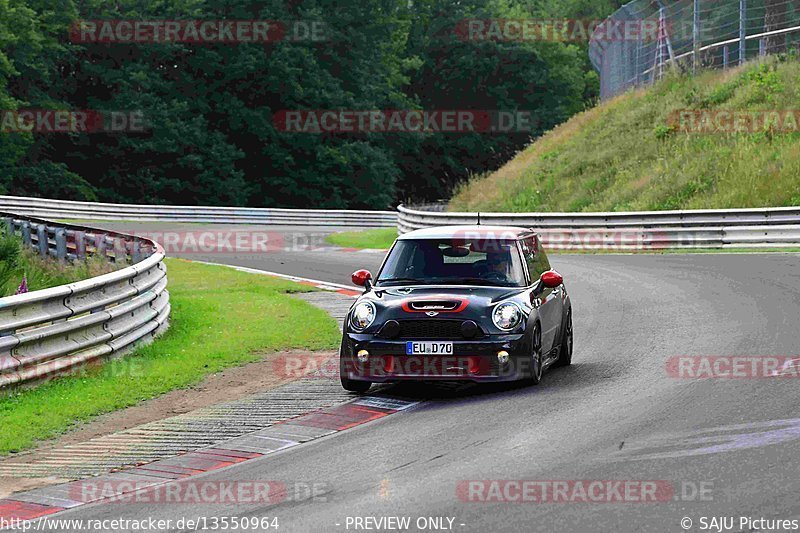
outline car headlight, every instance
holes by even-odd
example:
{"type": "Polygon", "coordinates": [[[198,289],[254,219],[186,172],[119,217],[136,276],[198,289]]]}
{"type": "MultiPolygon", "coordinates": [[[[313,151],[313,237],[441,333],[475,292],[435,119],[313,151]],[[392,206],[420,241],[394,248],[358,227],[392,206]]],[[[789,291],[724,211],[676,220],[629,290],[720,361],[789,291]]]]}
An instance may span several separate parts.
{"type": "Polygon", "coordinates": [[[375,319],[376,313],[375,305],[371,302],[365,301],[356,305],[351,314],[350,324],[357,331],[362,331],[370,326],[375,319]]]}
{"type": "Polygon", "coordinates": [[[493,322],[500,330],[510,330],[516,327],[521,322],[523,314],[521,310],[517,304],[510,302],[506,302],[496,306],[493,312],[492,317],[493,322]]]}

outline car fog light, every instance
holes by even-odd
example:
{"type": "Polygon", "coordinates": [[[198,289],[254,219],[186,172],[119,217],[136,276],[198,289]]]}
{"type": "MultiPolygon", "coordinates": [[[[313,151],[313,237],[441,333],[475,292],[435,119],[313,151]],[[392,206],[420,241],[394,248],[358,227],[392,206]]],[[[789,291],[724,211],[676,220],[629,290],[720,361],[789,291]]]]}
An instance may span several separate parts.
{"type": "Polygon", "coordinates": [[[359,362],[364,363],[368,361],[369,356],[369,352],[366,350],[359,350],[357,353],[357,358],[359,362]]]}
{"type": "Polygon", "coordinates": [[[509,353],[506,351],[502,350],[497,353],[497,357],[500,364],[504,365],[508,363],[510,359],[509,353]]]}

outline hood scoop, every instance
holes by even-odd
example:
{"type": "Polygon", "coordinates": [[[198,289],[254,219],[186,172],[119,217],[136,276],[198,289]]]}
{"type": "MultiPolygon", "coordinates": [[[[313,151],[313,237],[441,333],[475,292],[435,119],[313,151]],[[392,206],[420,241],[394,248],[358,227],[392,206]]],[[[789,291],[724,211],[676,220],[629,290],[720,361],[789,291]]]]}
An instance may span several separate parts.
{"type": "Polygon", "coordinates": [[[453,311],[461,305],[461,301],[455,300],[416,300],[408,302],[408,307],[413,311],[453,311]]]}
{"type": "Polygon", "coordinates": [[[468,300],[461,298],[452,298],[445,296],[434,296],[427,298],[423,297],[405,300],[401,306],[403,310],[409,313],[425,313],[431,316],[435,316],[441,313],[458,313],[464,310],[468,304],[468,300]]]}

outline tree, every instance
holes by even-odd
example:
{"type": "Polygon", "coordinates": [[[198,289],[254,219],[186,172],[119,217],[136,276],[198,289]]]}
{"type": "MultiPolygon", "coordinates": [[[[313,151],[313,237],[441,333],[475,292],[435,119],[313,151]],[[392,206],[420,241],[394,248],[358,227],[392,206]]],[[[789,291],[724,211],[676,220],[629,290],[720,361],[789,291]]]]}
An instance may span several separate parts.
{"type": "Polygon", "coordinates": [[[65,134],[13,133],[0,138],[0,192],[77,199],[143,203],[335,208],[388,208],[401,199],[428,200],[447,196],[456,184],[473,174],[497,168],[532,139],[582,108],[595,91],[596,81],[588,73],[584,47],[575,44],[502,41],[468,42],[453,31],[464,18],[536,17],[535,8],[514,1],[360,0],[343,9],[334,0],[179,0],[161,2],[82,0],[0,0],[0,104],[4,110],[25,107],[140,114],[147,124],[142,131],[97,131],[65,134]],[[503,133],[429,133],[365,132],[326,134],[288,132],[275,120],[282,112],[301,110],[441,110],[445,109],[497,110],[509,113],[530,112],[534,128],[503,133]],[[73,42],[68,38],[72,22],[79,20],[283,20],[289,38],[267,43],[207,44],[172,42],[115,43],[73,42]],[[292,40],[292,32],[301,27],[293,22],[322,24],[324,40],[292,40]]]}

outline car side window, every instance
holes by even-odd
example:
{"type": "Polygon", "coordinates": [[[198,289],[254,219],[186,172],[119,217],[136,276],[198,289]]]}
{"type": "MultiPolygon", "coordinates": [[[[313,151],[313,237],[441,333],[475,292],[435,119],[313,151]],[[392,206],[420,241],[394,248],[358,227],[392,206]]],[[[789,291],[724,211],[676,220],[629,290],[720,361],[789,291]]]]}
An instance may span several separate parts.
{"type": "Polygon", "coordinates": [[[546,255],[543,249],[539,244],[537,237],[532,236],[521,241],[524,257],[528,267],[529,273],[531,278],[531,282],[536,282],[543,272],[550,270],[550,265],[546,255]]]}

